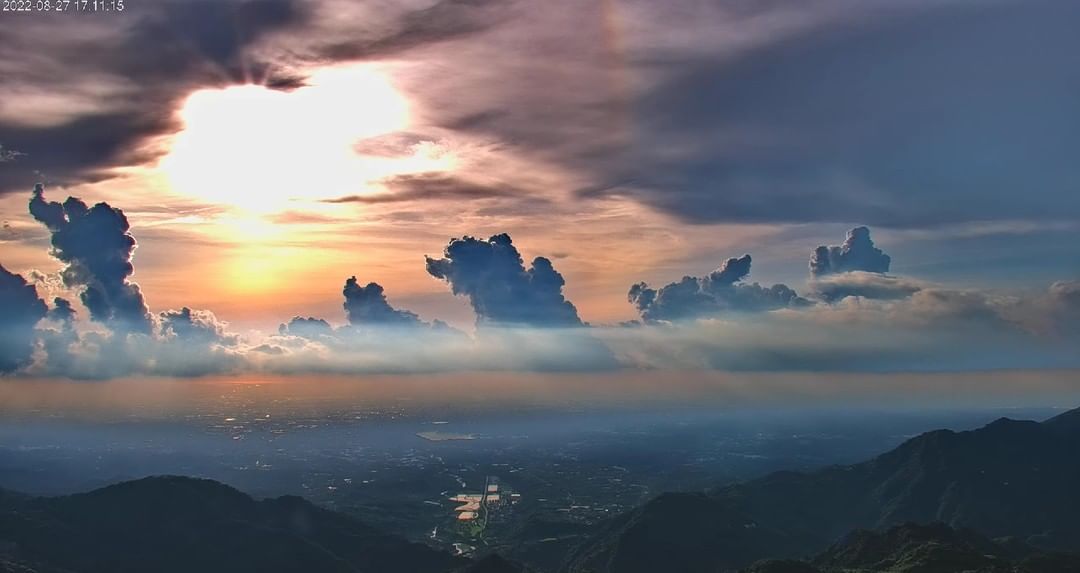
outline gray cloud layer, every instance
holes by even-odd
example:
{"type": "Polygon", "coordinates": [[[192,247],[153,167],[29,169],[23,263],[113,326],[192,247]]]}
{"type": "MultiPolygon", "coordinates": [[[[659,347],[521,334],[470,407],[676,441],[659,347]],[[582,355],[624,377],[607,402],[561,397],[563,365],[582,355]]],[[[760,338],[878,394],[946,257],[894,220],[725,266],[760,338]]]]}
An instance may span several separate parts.
{"type": "MultiPolygon", "coordinates": [[[[872,224],[915,227],[970,220],[1080,218],[1080,170],[1069,151],[1080,147],[1076,101],[1080,93],[1080,76],[1060,71],[1080,68],[1080,41],[1071,24],[1080,18],[1080,6],[1069,0],[1005,0],[993,3],[923,0],[901,3],[838,0],[769,2],[751,7],[740,0],[606,3],[439,0],[406,8],[365,2],[264,0],[160,1],[96,22],[12,21],[0,25],[0,73],[5,79],[5,101],[32,100],[26,94],[73,94],[75,111],[45,125],[0,118],[3,148],[27,153],[0,170],[0,193],[22,189],[42,174],[58,183],[101,179],[110,168],[146,160],[146,141],[177,129],[171,113],[180,99],[195,89],[254,80],[285,89],[303,82],[290,69],[308,64],[392,58],[415,64],[415,99],[433,124],[454,133],[478,136],[573,172],[582,182],[580,197],[628,196],[687,221],[865,221],[872,224]]],[[[429,182],[408,181],[418,195],[431,192],[429,182]]]]}
{"type": "Polygon", "coordinates": [[[736,54],[716,52],[664,63],[674,76],[649,88],[635,104],[636,128],[649,136],[633,154],[610,163],[599,193],[629,194],[689,221],[863,221],[879,225],[916,227],[957,221],[1020,218],[1078,217],[1080,197],[1072,191],[1080,182],[1080,169],[1064,150],[1080,147],[1075,100],[1080,93],[1080,75],[1059,73],[1079,65],[1080,41],[1071,24],[1080,17],[1080,4],[1066,0],[992,2],[773,2],[774,12],[808,24],[736,54]]]}
{"type": "Polygon", "coordinates": [[[833,303],[848,297],[858,297],[885,300],[905,298],[923,289],[924,285],[917,281],[907,278],[862,271],[851,271],[830,274],[812,281],[811,286],[815,294],[826,302],[833,303]]]}

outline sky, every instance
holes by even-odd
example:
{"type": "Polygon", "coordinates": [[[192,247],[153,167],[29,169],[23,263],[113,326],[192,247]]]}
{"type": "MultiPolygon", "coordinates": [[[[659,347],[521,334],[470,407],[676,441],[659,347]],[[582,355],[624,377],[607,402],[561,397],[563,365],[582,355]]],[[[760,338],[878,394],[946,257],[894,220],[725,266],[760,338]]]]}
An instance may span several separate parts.
{"type": "Polygon", "coordinates": [[[108,14],[2,14],[0,26],[0,373],[17,376],[99,379],[139,375],[195,376],[250,372],[352,374],[483,370],[560,372],[706,370],[730,371],[901,372],[1076,368],[1080,331],[1080,38],[1073,32],[1080,5],[1066,0],[767,0],[577,1],[145,0],[108,14]]]}

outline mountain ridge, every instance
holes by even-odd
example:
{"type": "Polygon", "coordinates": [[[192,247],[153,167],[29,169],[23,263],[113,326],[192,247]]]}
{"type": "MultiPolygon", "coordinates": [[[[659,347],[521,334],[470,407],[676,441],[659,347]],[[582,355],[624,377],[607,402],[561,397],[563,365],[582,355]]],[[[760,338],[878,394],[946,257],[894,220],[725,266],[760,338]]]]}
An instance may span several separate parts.
{"type": "Polygon", "coordinates": [[[571,554],[562,569],[566,573],[638,573],[666,562],[672,571],[703,573],[745,567],[757,559],[769,557],[802,557],[820,552],[854,529],[879,529],[908,522],[943,522],[953,526],[973,528],[991,537],[1016,536],[1037,547],[1052,549],[1080,548],[1080,526],[1073,517],[1080,513],[1080,497],[1074,492],[1080,476],[1080,409],[1071,410],[1040,423],[1001,418],[980,428],[966,431],[936,430],[911,438],[892,450],[861,463],[823,468],[812,472],[784,471],[702,493],[664,494],[608,524],[571,554]]]}
{"type": "Polygon", "coordinates": [[[15,561],[46,562],[51,566],[84,573],[142,571],[179,572],[196,571],[264,572],[307,571],[357,573],[397,571],[423,573],[443,573],[466,566],[470,561],[379,531],[348,516],[327,510],[294,496],[257,500],[224,484],[210,480],[173,476],[155,476],[112,485],[88,492],[55,497],[27,498],[10,504],[0,516],[0,539],[5,540],[15,561]]]}
{"type": "Polygon", "coordinates": [[[1043,553],[1013,540],[997,541],[989,539],[972,530],[953,528],[940,522],[925,524],[906,523],[881,531],[856,530],[808,561],[787,559],[758,561],[741,573],[1048,573],[1072,573],[1080,569],[1080,556],[1043,553]]]}

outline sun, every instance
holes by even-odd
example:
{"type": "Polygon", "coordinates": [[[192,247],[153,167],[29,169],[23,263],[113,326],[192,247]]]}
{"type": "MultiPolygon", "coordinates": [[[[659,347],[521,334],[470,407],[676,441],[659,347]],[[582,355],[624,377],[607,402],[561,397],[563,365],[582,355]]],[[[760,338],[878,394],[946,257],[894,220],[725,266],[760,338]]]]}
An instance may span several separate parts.
{"type": "Polygon", "coordinates": [[[288,208],[291,202],[322,199],[365,192],[374,181],[400,173],[443,169],[445,161],[435,158],[428,162],[414,158],[364,157],[355,152],[356,142],[408,128],[411,108],[406,97],[396,90],[385,71],[370,64],[325,68],[312,73],[304,86],[292,91],[273,90],[257,84],[196,91],[187,98],[178,112],[184,129],[174,137],[159,167],[172,189],[177,193],[256,213],[274,212],[288,208]]]}

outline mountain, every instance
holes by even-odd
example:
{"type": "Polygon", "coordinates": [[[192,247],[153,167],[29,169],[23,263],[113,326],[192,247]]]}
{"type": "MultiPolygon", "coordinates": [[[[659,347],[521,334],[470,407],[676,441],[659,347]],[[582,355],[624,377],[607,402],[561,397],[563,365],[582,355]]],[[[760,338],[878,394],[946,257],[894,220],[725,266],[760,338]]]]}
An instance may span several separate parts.
{"type": "Polygon", "coordinates": [[[510,561],[496,554],[491,554],[474,562],[454,573],[530,573],[530,571],[519,564],[510,561]]]}
{"type": "Polygon", "coordinates": [[[564,569],[567,573],[641,573],[660,570],[683,573],[711,573],[742,568],[759,559],[797,557],[819,553],[853,529],[879,529],[908,522],[943,522],[952,526],[973,529],[991,537],[1013,536],[1036,547],[1064,550],[1080,548],[1080,421],[1080,408],[1040,423],[1002,418],[977,430],[961,432],[941,430],[923,434],[872,460],[854,465],[832,467],[809,473],[782,472],[705,493],[665,494],[606,524],[590,540],[572,552],[564,569]]]}
{"type": "Polygon", "coordinates": [[[995,542],[971,530],[958,530],[941,523],[922,525],[909,523],[891,528],[883,532],[858,530],[825,551],[809,563],[795,560],[775,560],[759,562],[746,569],[743,573],[954,573],[959,572],[982,573],[1074,573],[1080,570],[1080,556],[1042,553],[1022,544],[995,542]]]}
{"type": "Polygon", "coordinates": [[[214,572],[445,573],[467,566],[470,561],[381,532],[345,515],[322,509],[300,498],[288,496],[258,501],[234,489],[214,481],[179,477],[154,477],[114,485],[87,493],[51,498],[24,498],[12,495],[0,496],[0,571],[47,573],[117,573],[154,571],[164,573],[214,572]]]}

